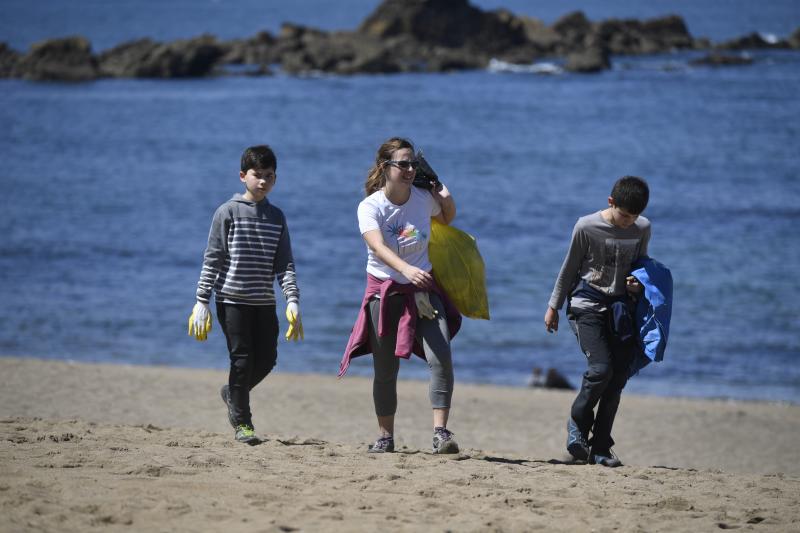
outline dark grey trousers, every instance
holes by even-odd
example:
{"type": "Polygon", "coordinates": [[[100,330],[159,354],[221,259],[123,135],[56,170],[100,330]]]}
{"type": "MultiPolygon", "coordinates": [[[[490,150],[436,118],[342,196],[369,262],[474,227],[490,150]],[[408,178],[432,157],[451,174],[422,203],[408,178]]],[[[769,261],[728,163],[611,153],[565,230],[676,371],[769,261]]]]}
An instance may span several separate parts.
{"type": "Polygon", "coordinates": [[[593,449],[602,452],[607,452],[613,444],[611,433],[622,392],[627,382],[629,369],[635,346],[633,337],[622,343],[612,331],[608,312],[599,313],[591,311],[571,310],[568,316],[570,324],[587,359],[588,368],[584,374],[580,390],[572,406],[571,415],[584,436],[588,437],[590,429],[592,433],[591,443],[593,449]],[[597,406],[596,417],[594,411],[597,406]]]}
{"type": "MultiPolygon", "coordinates": [[[[395,354],[397,329],[403,306],[404,295],[387,296],[386,309],[384,320],[385,337],[377,336],[380,300],[374,299],[369,302],[370,322],[369,327],[370,343],[373,355],[374,372],[373,395],[376,414],[380,416],[394,415],[397,408],[397,397],[396,386],[400,360],[395,354]]],[[[432,408],[449,408],[454,386],[454,377],[451,354],[449,333],[443,304],[436,294],[430,292],[430,302],[439,313],[435,320],[418,318],[416,328],[416,339],[422,345],[427,362],[431,371],[429,395],[432,408]]]]}
{"type": "Polygon", "coordinates": [[[279,327],[275,306],[257,306],[226,304],[217,304],[217,316],[226,338],[230,359],[229,382],[230,396],[237,424],[252,424],[250,406],[250,391],[268,375],[275,365],[277,357],[277,339],[279,327]]]}

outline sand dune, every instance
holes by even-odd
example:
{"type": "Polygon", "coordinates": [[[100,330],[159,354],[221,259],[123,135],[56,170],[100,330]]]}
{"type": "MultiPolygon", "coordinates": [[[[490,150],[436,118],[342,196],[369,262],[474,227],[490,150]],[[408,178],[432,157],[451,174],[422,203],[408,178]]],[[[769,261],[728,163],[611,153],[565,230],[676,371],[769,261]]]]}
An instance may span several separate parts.
{"type": "Polygon", "coordinates": [[[800,406],[761,403],[710,401],[629,396],[622,400],[616,450],[627,465],[617,469],[569,463],[563,455],[563,420],[573,395],[568,393],[457,384],[451,426],[463,448],[461,455],[446,457],[429,454],[430,420],[425,382],[401,382],[397,426],[399,453],[372,456],[363,452],[375,435],[369,379],[281,374],[272,375],[253,394],[254,423],[266,442],[253,448],[235,442],[217,391],[226,378],[223,372],[153,367],[74,364],[18,358],[0,358],[0,531],[146,531],[155,530],[218,531],[590,531],[699,531],[735,528],[766,531],[800,530],[800,455],[796,445],[800,432],[800,406]]]}

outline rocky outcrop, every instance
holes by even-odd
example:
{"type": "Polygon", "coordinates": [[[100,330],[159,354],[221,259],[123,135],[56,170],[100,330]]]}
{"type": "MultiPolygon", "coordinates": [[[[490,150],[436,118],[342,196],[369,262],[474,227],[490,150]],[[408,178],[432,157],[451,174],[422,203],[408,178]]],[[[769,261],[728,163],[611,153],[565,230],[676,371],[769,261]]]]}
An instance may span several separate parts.
{"type": "Polygon", "coordinates": [[[766,39],[759,33],[754,32],[747,35],[718,44],[715,48],[723,50],[736,50],[759,49],[784,48],[789,48],[788,42],[784,40],[770,41],[766,39]]]}
{"type": "MultiPolygon", "coordinates": [[[[474,6],[467,0],[384,0],[355,31],[328,32],[296,24],[284,24],[277,36],[264,31],[251,38],[220,42],[208,35],[167,43],[143,39],[122,44],[97,56],[92,55],[89,42],[80,36],[35,44],[27,54],[20,54],[0,44],[0,76],[33,79],[90,80],[99,77],[145,78],[178,78],[228,74],[268,75],[272,65],[279,64],[283,72],[299,75],[320,72],[338,74],[416,72],[435,72],[486,68],[492,59],[514,64],[529,65],[542,58],[564,59],[566,71],[592,74],[609,68],[611,55],[657,54],[679,49],[712,49],[712,44],[706,39],[693,39],[680,16],[670,15],[649,20],[615,19],[593,22],[581,11],[569,13],[549,26],[536,18],[518,16],[504,9],[485,11],[474,6]]],[[[773,42],[756,33],[716,45],[713,49],[730,50],[773,48],[800,48],[800,31],[799,27],[788,39],[773,42]]],[[[733,64],[742,58],[712,54],[698,64],[733,64]]]]}
{"type": "Polygon", "coordinates": [[[163,44],[144,39],[123,44],[101,54],[99,58],[100,69],[103,75],[111,77],[134,78],[171,78],[202,77],[211,74],[220,59],[226,53],[226,48],[218,43],[214,37],[202,36],[194,39],[184,40],[163,44]]]}
{"type": "Polygon", "coordinates": [[[578,11],[566,15],[560,18],[552,25],[552,30],[560,37],[553,51],[562,54],[584,49],[587,45],[590,37],[594,30],[594,26],[588,19],[583,12],[578,11]]]}
{"type": "Polygon", "coordinates": [[[753,58],[743,56],[727,55],[714,52],[702,57],[690,61],[690,65],[697,66],[709,66],[713,67],[749,65],[753,63],[753,58]]]}
{"type": "Polygon", "coordinates": [[[644,21],[610,19],[597,24],[595,38],[598,43],[606,47],[612,54],[631,55],[661,53],[676,49],[685,49],[693,47],[694,41],[689,33],[683,20],[675,15],[661,18],[644,21]]]}
{"type": "Polygon", "coordinates": [[[222,45],[225,51],[224,55],[220,58],[219,62],[224,64],[243,65],[241,64],[258,65],[267,68],[271,65],[278,62],[280,57],[278,51],[276,38],[268,32],[264,31],[258,33],[255,37],[248,39],[229,41],[222,45]]]}
{"type": "Polygon", "coordinates": [[[12,76],[22,55],[9,47],[4,41],[3,43],[0,43],[0,78],[8,78],[12,76]]]}
{"type": "Polygon", "coordinates": [[[602,46],[594,46],[578,52],[573,52],[567,55],[565,70],[578,73],[595,73],[610,68],[610,62],[608,50],[602,46]]]}
{"type": "Polygon", "coordinates": [[[489,54],[499,53],[526,43],[525,29],[518,19],[506,11],[486,12],[472,5],[466,0],[385,0],[358,28],[359,33],[380,39],[405,35],[411,37],[415,42],[433,47],[450,48],[466,48],[474,52],[489,54]]]}
{"type": "Polygon", "coordinates": [[[791,35],[787,40],[789,44],[792,49],[800,49],[800,27],[798,27],[791,35]]]}
{"type": "Polygon", "coordinates": [[[96,79],[99,74],[97,59],[92,55],[91,46],[88,40],[82,37],[76,36],[43,41],[32,45],[28,53],[18,59],[12,72],[12,76],[24,79],[38,81],[83,81],[96,79]]]}

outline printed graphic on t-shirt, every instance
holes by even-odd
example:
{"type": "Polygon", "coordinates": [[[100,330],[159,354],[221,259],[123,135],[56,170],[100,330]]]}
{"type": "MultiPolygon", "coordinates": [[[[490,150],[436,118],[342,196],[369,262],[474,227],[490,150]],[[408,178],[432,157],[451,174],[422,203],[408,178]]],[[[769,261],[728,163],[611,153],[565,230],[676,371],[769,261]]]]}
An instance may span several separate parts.
{"type": "MultiPolygon", "coordinates": [[[[424,249],[427,245],[427,235],[418,229],[411,223],[390,222],[385,225],[385,231],[395,240],[395,249],[399,257],[404,257],[424,249]]],[[[387,242],[390,242],[387,238],[387,242]]]]}
{"type": "Polygon", "coordinates": [[[604,243],[602,267],[600,272],[594,271],[594,281],[598,286],[613,288],[615,280],[619,279],[619,276],[625,276],[630,268],[633,262],[637,258],[640,239],[621,239],[607,238],[604,243]],[[621,267],[626,272],[618,272],[621,267]]]}

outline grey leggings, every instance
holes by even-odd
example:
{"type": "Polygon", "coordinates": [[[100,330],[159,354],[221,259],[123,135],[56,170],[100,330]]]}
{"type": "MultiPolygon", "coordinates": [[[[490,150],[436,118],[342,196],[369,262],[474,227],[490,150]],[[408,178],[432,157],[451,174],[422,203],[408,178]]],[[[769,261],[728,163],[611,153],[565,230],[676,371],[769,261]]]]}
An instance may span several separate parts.
{"type": "MultiPolygon", "coordinates": [[[[390,416],[395,414],[397,406],[397,398],[396,385],[400,362],[395,353],[397,329],[403,306],[405,295],[387,296],[384,320],[385,337],[377,337],[380,300],[374,299],[369,302],[370,322],[369,332],[374,366],[373,397],[377,416],[390,416]]],[[[443,304],[436,294],[430,293],[431,304],[439,312],[436,320],[417,318],[416,339],[423,347],[425,356],[431,371],[429,395],[432,408],[449,408],[454,386],[454,378],[450,347],[450,338],[443,304]]]]}

